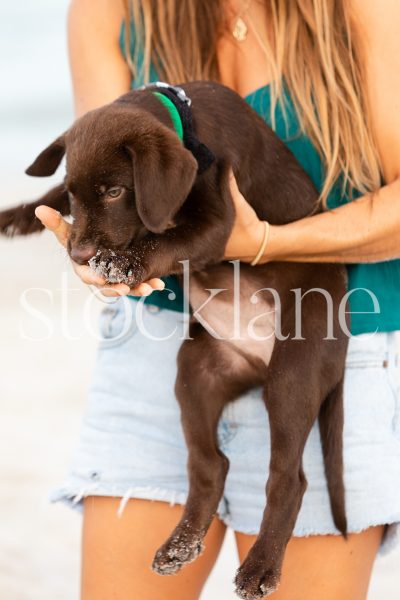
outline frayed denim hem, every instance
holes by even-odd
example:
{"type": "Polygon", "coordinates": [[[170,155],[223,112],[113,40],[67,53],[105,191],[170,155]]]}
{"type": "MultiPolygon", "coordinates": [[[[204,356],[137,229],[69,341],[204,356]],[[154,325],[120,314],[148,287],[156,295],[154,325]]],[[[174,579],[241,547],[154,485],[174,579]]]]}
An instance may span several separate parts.
{"type": "MultiPolygon", "coordinates": [[[[62,502],[68,506],[82,512],[84,498],[90,496],[101,496],[121,498],[118,510],[118,516],[122,516],[124,510],[129,499],[139,499],[168,502],[171,506],[176,504],[185,505],[188,493],[159,487],[145,486],[131,486],[125,489],[115,486],[104,486],[94,483],[80,487],[75,485],[61,487],[53,491],[50,495],[50,502],[62,502]]],[[[388,525],[378,552],[378,556],[384,556],[394,549],[400,541],[400,515],[396,514],[393,518],[383,518],[371,519],[366,522],[352,523],[347,533],[359,533],[373,526],[388,525]]],[[[258,528],[242,526],[230,517],[222,499],[219,506],[217,514],[224,524],[235,531],[249,535],[258,535],[258,528]]],[[[293,537],[306,537],[316,535],[341,535],[336,529],[319,527],[295,527],[293,537]]]]}
{"type": "Polygon", "coordinates": [[[121,497],[120,504],[118,510],[118,516],[122,516],[124,510],[128,501],[133,498],[167,502],[172,506],[176,504],[183,505],[186,503],[187,495],[185,492],[179,492],[158,487],[144,486],[132,486],[122,490],[121,488],[109,486],[105,487],[95,484],[88,484],[81,488],[73,487],[62,487],[55,490],[50,494],[50,501],[54,503],[61,502],[72,508],[82,512],[83,508],[83,499],[89,496],[121,497]]]}

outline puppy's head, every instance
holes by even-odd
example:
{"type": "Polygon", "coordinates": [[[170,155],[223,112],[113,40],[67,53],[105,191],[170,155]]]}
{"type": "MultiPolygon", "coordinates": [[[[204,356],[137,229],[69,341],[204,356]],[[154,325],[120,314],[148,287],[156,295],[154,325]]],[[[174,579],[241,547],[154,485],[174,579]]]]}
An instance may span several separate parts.
{"type": "Polygon", "coordinates": [[[86,114],[75,122],[73,126],[44,150],[27,170],[27,174],[35,176],[49,176],[55,172],[65,153],[67,174],[65,184],[69,193],[73,222],[68,250],[75,261],[84,264],[101,248],[114,249],[125,249],[133,240],[142,238],[148,232],[161,233],[167,228],[185,201],[193,185],[197,171],[197,162],[189,151],[184,148],[176,134],[147,112],[124,105],[111,104],[86,114]]]}

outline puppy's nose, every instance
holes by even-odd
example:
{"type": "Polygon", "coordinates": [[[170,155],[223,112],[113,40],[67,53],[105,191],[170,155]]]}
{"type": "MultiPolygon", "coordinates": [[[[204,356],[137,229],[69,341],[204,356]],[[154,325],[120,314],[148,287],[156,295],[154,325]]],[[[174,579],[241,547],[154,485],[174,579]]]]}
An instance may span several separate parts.
{"type": "Polygon", "coordinates": [[[70,255],[73,261],[81,265],[85,264],[96,254],[96,250],[95,246],[87,244],[89,245],[76,246],[71,249],[70,255]]]}

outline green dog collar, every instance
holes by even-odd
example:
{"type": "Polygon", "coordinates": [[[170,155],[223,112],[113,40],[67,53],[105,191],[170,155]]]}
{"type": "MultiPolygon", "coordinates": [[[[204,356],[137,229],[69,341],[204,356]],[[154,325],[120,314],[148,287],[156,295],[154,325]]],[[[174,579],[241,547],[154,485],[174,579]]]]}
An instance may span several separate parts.
{"type": "Polygon", "coordinates": [[[139,90],[151,90],[152,92],[168,111],[173,124],[174,129],[184,147],[191,152],[198,164],[198,174],[201,175],[215,162],[216,158],[212,151],[204,144],[200,142],[196,134],[193,116],[191,109],[191,100],[186,94],[184,89],[178,86],[173,86],[163,82],[156,82],[140,87],[139,90]]]}
{"type": "Polygon", "coordinates": [[[175,130],[178,136],[183,144],[183,127],[181,118],[177,108],[173,102],[165,94],[158,92],[153,92],[153,95],[157,97],[160,101],[167,109],[169,113],[175,130]]]}

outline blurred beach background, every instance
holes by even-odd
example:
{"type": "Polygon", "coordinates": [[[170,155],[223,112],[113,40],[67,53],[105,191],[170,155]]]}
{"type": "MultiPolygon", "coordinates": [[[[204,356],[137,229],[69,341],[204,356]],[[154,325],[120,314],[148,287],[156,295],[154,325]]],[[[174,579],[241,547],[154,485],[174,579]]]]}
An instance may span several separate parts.
{"type": "MultiPolygon", "coordinates": [[[[49,504],[48,495],[63,479],[77,438],[89,380],[95,357],[96,339],[84,326],[83,308],[92,296],[71,272],[66,254],[48,233],[26,239],[0,240],[0,269],[2,282],[0,320],[0,530],[0,599],[8,600],[78,600],[79,590],[80,516],[63,506],[49,504]],[[41,318],[23,308],[21,299],[45,315],[41,318]],[[61,290],[68,284],[68,303],[61,290]]],[[[1,1],[0,18],[0,58],[2,89],[0,96],[0,126],[1,208],[34,198],[60,180],[62,173],[50,179],[36,180],[24,175],[24,170],[41,150],[71,124],[73,116],[66,44],[67,0],[38,0],[21,4],[1,1]]],[[[237,562],[231,533],[229,533],[219,560],[202,596],[202,600],[234,600],[232,581],[237,562]]],[[[377,560],[368,600],[397,600],[400,596],[400,549],[377,560]]],[[[101,302],[94,300],[90,308],[94,329],[101,302]]]]}

